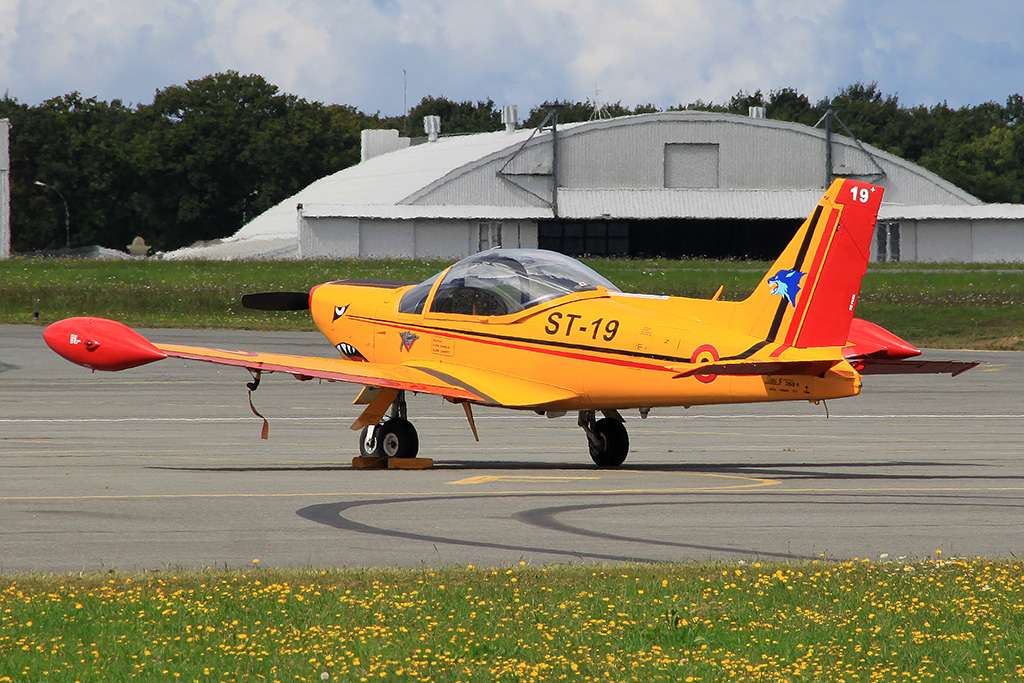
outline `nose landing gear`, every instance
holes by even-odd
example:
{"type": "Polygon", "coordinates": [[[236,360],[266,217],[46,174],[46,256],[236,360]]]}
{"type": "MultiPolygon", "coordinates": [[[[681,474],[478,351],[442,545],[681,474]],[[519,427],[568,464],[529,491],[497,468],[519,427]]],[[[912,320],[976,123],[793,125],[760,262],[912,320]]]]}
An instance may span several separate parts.
{"type": "Polygon", "coordinates": [[[353,466],[360,468],[377,467],[411,469],[430,468],[433,464],[433,460],[428,458],[417,458],[419,445],[418,436],[414,426],[406,417],[407,409],[404,391],[399,391],[391,406],[391,415],[381,423],[364,426],[360,434],[359,447],[361,456],[353,459],[353,466]]]}
{"type": "Polygon", "coordinates": [[[402,417],[392,417],[381,424],[364,427],[360,436],[360,452],[363,457],[378,458],[415,458],[418,452],[418,435],[412,423],[402,417]]]}

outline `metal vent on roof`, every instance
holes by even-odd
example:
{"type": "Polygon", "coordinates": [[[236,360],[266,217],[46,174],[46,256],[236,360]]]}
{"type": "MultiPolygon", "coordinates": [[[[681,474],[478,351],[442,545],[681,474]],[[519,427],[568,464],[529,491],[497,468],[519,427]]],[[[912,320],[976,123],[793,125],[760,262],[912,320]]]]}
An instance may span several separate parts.
{"type": "Polygon", "coordinates": [[[504,105],[502,109],[502,123],[504,124],[506,133],[512,134],[516,130],[518,123],[518,109],[517,105],[504,105]]]}
{"type": "Polygon", "coordinates": [[[441,120],[439,116],[435,115],[424,116],[424,131],[427,133],[428,141],[433,142],[437,141],[441,128],[441,120]]]}
{"type": "Polygon", "coordinates": [[[766,119],[766,107],[762,106],[750,106],[748,109],[748,117],[756,119],[766,119]]]}

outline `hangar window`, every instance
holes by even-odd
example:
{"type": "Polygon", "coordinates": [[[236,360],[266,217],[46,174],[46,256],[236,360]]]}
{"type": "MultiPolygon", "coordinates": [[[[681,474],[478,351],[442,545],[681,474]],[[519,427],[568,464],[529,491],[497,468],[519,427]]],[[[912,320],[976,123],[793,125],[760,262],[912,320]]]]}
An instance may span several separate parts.
{"type": "Polygon", "coordinates": [[[900,223],[895,221],[879,221],[876,225],[876,260],[882,262],[889,261],[896,262],[900,261],[900,223]]]}
{"type": "Polygon", "coordinates": [[[574,256],[591,255],[684,258],[725,258],[771,260],[784,248],[802,221],[794,219],[764,220],[734,219],[655,219],[649,220],[566,221],[552,220],[538,221],[538,247],[574,256]]]}
{"type": "Polygon", "coordinates": [[[629,253],[629,225],[627,221],[544,221],[539,224],[538,247],[572,255],[625,255],[629,253]]]}
{"type": "Polygon", "coordinates": [[[498,221],[481,221],[479,224],[479,240],[478,251],[484,251],[493,248],[502,247],[502,223],[498,221]]]}

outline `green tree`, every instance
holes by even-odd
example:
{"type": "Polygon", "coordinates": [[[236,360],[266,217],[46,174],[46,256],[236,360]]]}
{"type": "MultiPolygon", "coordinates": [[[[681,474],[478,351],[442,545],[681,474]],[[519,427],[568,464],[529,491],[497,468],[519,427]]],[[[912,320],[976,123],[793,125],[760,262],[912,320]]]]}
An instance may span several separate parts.
{"type": "Polygon", "coordinates": [[[501,111],[492,100],[473,102],[468,101],[456,102],[443,97],[433,97],[427,96],[409,111],[409,130],[407,134],[411,136],[423,135],[423,120],[425,116],[435,115],[441,118],[441,133],[468,133],[497,131],[502,129],[501,111]]]}
{"type": "Polygon", "coordinates": [[[770,92],[766,106],[766,114],[768,118],[799,123],[806,125],[814,125],[820,118],[821,112],[813,108],[806,96],[791,88],[784,88],[770,92]]]}
{"type": "Polygon", "coordinates": [[[286,94],[260,76],[229,71],[158,91],[152,105],[139,108],[139,115],[146,121],[145,132],[133,141],[132,156],[141,173],[149,179],[151,213],[166,226],[157,239],[158,246],[168,249],[230,235],[247,219],[277,203],[314,180],[358,161],[359,136],[348,123],[355,113],[344,109],[333,109],[286,94]]]}
{"type": "MultiPolygon", "coordinates": [[[[107,103],[73,93],[45,101],[36,108],[15,110],[12,122],[12,210],[12,250],[19,251],[64,247],[68,236],[65,220],[65,200],[70,218],[70,242],[72,247],[96,243],[101,237],[112,232],[123,236],[119,229],[133,222],[133,210],[122,201],[126,190],[138,182],[124,162],[123,144],[132,112],[117,100],[107,103]]],[[[125,246],[116,242],[110,246],[125,246]]]]}
{"type": "Polygon", "coordinates": [[[557,122],[562,123],[584,122],[597,118],[617,118],[642,113],[653,113],[659,111],[653,104],[639,105],[632,109],[623,105],[620,101],[613,103],[602,103],[597,105],[589,99],[583,102],[573,102],[556,100],[551,102],[546,102],[531,109],[523,126],[530,128],[539,126],[550,113],[552,109],[557,109],[558,113],[557,122]],[[596,111],[599,106],[601,111],[596,111]]]}

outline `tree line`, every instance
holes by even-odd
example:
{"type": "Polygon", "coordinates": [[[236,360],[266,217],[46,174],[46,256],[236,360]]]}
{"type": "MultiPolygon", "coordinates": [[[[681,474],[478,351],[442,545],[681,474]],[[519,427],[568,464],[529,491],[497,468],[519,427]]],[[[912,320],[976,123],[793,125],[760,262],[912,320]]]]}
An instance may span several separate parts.
{"type": "MultiPolygon", "coordinates": [[[[422,135],[423,116],[440,115],[443,134],[502,130],[501,108],[491,100],[458,102],[442,97],[425,97],[404,116],[369,115],[351,106],[313,102],[280,91],[260,76],[228,71],[157,91],[152,103],[129,106],[117,100],[107,102],[71,93],[28,107],[7,94],[0,101],[0,117],[11,120],[11,215],[12,251],[22,253],[63,247],[68,237],[64,214],[67,202],[71,247],[96,244],[122,249],[137,235],[159,251],[233,235],[244,223],[319,178],[359,162],[361,129],[396,128],[411,136],[422,135]]],[[[941,105],[907,107],[872,84],[857,83],[840,90],[834,97],[814,103],[794,89],[738,93],[724,104],[699,101],[671,108],[747,114],[749,106],[764,106],[769,118],[814,125],[831,105],[858,139],[919,164],[986,201],[1024,203],[1024,98],[1016,93],[1004,102],[957,108],[941,105]]],[[[660,111],[651,104],[630,107],[617,103],[554,101],[536,105],[525,117],[524,127],[536,127],[555,107],[561,123],[660,111]]]]}

